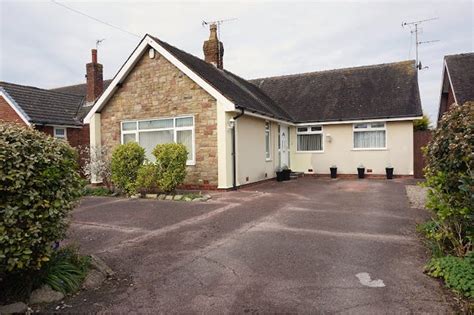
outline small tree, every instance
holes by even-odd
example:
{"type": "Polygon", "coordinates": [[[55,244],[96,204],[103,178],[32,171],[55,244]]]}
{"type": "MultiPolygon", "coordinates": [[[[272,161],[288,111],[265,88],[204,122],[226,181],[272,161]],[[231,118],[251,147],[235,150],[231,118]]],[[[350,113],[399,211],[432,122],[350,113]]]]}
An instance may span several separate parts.
{"type": "Polygon", "coordinates": [[[431,126],[431,122],[429,118],[426,114],[423,114],[423,116],[421,119],[415,120],[414,120],[413,124],[415,132],[416,131],[422,131],[429,130],[431,126]]]}
{"type": "Polygon", "coordinates": [[[7,272],[24,270],[39,269],[51,256],[53,243],[64,238],[67,227],[67,218],[68,214],[81,194],[83,182],[78,174],[77,153],[66,141],[55,139],[35,130],[14,124],[0,122],[0,276],[7,272]]]}
{"type": "Polygon", "coordinates": [[[93,181],[92,180],[94,176],[98,179],[100,179],[105,186],[110,190],[112,190],[112,175],[111,160],[110,151],[109,147],[104,145],[99,147],[92,147],[86,146],[80,148],[80,153],[83,158],[83,162],[82,171],[89,181],[93,181]]]}
{"type": "Polygon", "coordinates": [[[187,149],[183,144],[167,143],[169,144],[163,144],[157,145],[153,151],[153,154],[156,158],[156,165],[158,173],[158,182],[159,188],[166,192],[172,192],[178,185],[183,184],[186,174],[187,149]]]}
{"type": "Polygon", "coordinates": [[[117,146],[112,155],[111,165],[112,173],[112,180],[115,186],[122,191],[128,194],[132,194],[136,192],[135,185],[139,168],[141,167],[145,159],[145,150],[138,144],[134,142],[129,142],[129,143],[117,146]]]}
{"type": "Polygon", "coordinates": [[[433,138],[427,147],[426,152],[427,167],[424,169],[427,180],[426,185],[430,187],[427,206],[434,212],[432,227],[428,236],[433,240],[447,253],[462,257],[472,249],[473,232],[474,196],[474,101],[460,106],[455,106],[447,113],[443,117],[434,133],[433,138]]]}

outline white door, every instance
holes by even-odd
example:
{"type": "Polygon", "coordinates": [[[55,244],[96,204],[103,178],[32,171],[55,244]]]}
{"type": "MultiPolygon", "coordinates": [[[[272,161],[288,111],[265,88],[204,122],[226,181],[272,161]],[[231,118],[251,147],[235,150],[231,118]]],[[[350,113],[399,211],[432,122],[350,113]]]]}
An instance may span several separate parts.
{"type": "Polygon", "coordinates": [[[279,137],[280,141],[280,146],[279,144],[280,152],[280,167],[286,166],[289,167],[289,137],[288,126],[286,125],[281,125],[281,123],[279,127],[280,133],[279,137]]]}

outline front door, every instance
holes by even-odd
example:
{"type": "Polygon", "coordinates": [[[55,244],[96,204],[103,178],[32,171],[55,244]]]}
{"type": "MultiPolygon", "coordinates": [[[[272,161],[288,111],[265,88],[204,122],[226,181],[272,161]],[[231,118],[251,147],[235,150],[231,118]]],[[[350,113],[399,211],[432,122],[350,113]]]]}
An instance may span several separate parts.
{"type": "Polygon", "coordinates": [[[285,166],[289,167],[289,134],[288,125],[284,125],[280,124],[279,127],[280,132],[279,137],[280,168],[285,166]]]}

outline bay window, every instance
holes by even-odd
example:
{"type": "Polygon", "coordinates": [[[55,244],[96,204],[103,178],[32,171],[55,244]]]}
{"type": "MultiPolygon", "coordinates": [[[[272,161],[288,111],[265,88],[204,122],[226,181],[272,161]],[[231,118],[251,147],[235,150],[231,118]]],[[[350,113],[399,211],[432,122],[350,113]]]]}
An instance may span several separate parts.
{"type": "Polygon", "coordinates": [[[386,149],[386,124],[383,122],[374,122],[372,123],[359,123],[353,125],[353,149],[386,149]]]}
{"type": "Polygon", "coordinates": [[[188,117],[179,117],[162,119],[158,119],[121,122],[121,141],[123,144],[134,141],[140,144],[145,149],[146,157],[151,161],[156,160],[152,153],[153,149],[159,144],[172,143],[182,143],[186,148],[188,152],[188,156],[187,165],[195,165],[194,117],[190,116],[188,117]]]}
{"type": "Polygon", "coordinates": [[[297,151],[302,152],[323,152],[323,126],[306,126],[304,127],[297,127],[297,151]]]}

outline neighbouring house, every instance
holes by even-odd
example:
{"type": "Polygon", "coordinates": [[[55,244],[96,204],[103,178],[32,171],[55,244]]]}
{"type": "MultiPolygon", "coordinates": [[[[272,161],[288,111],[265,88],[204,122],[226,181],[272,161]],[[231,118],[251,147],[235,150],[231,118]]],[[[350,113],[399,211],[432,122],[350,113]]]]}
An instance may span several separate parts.
{"type": "Polygon", "coordinates": [[[218,39],[215,25],[211,25],[210,37],[203,45],[205,60],[200,59],[150,35],[143,38],[85,117],[84,122],[90,125],[90,145],[94,147],[105,145],[111,147],[134,140],[145,148],[148,158],[154,160],[151,151],[157,144],[171,142],[183,143],[188,149],[187,174],[184,186],[190,188],[227,189],[275,177],[275,170],[286,165],[294,171],[312,174],[329,174],[331,165],[337,165],[339,174],[355,174],[358,166],[362,163],[370,174],[385,174],[385,166],[392,165],[396,175],[413,176],[413,120],[422,118],[422,113],[415,62],[408,61],[250,80],[245,80],[223,68],[223,45],[218,39]]]}
{"type": "Polygon", "coordinates": [[[438,121],[440,121],[444,113],[448,111],[455,104],[459,104],[461,105],[468,101],[474,101],[474,53],[461,53],[463,54],[449,55],[444,57],[444,61],[439,109],[438,114],[438,121]]]}
{"type": "Polygon", "coordinates": [[[67,140],[73,147],[88,146],[90,142],[89,137],[89,126],[82,121],[92,107],[95,101],[102,93],[104,89],[103,74],[102,65],[97,62],[97,52],[94,48],[92,51],[92,61],[86,65],[86,71],[87,83],[82,85],[84,88],[80,91],[73,86],[54,89],[50,90],[0,81],[0,120],[14,122],[27,126],[32,127],[54,137],[67,140]]]}

